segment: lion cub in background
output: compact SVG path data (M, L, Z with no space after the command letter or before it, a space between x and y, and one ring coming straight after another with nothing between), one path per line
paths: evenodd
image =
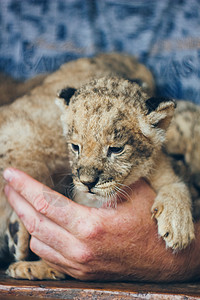
M157 196L152 208L152 215L156 218L158 226L158 232L164 239L168 247L179 250L185 248L194 238L194 230L191 211L191 203L190 194L186 185L175 173L172 167L170 159L163 151L163 146L167 129L173 116L175 105L174 101L170 100L152 97L153 89L153 79L150 73L146 68L130 57L115 54L102 56L92 59L82 59L65 65L58 71L48 77L41 86L35 89L28 95L1 109L0 114L0 131L2 150L1 162L2 170L10 165L21 169L51 187L50 175L54 173L61 167L70 163L74 187L74 201L92 206L100 206L103 202L115 203L123 195L123 188L143 177L149 182L156 192ZM51 268L42 260L34 262L21 261L27 259L29 235L6 201L2 192L1 203L1 213L5 225L0 228L2 253L6 246L4 239L6 234L7 243L11 253L18 262L11 264L7 273L14 278L41 279L54 279L65 278L63 274ZM57 90L61 90L56 100L57 108L53 100ZM66 141L69 149L69 155L66 149ZM135 82L141 82L141 86ZM61 113L61 124L59 120Z

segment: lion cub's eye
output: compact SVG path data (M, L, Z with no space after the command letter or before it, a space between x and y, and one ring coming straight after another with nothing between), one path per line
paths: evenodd
M108 150L108 156L110 156L112 154L120 154L124 149L124 147L109 147Z
M72 145L72 150L75 152L79 153L79 145L73 144L72 142L71 147Z

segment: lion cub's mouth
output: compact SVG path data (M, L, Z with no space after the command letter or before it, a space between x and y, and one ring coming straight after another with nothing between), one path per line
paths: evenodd
M83 182L78 181L74 181L74 184L78 190L79 189L82 192L102 197L108 197L112 196L117 193L117 188L118 190L117 184L116 186L115 182L109 181L104 183L93 185L95 186L91 186L81 183Z
M124 188L124 185L109 181L111 182L106 182L102 184L98 184L91 188L89 188L85 185L80 182L74 182L76 189L79 193L81 193L83 198L86 197L90 201L95 203L98 202L98 207L116 207L118 201L123 202L121 201L127 200L128 195ZM95 206L97 207L96 203Z

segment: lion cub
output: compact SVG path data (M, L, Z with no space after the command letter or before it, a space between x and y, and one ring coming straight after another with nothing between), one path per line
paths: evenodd
M61 119L65 138L69 147L70 162L75 190L75 201L92 206L100 205L104 202L117 202L118 197L123 194L123 187L127 186L144 177L158 194L152 208L152 215L157 221L159 234L163 237L167 246L173 249L184 249L194 238L194 228L192 219L190 194L187 187L174 172L169 159L162 149L167 129L174 113L175 101L167 99L150 97L135 83L115 77L105 77L93 81L77 90L69 88L63 90L59 93L56 103L60 106L62 113ZM79 196L80 191L85 194Z

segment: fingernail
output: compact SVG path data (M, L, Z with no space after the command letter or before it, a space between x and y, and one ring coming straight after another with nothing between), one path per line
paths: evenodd
M4 192L7 197L10 189L9 185L6 185L4 188Z
M3 172L3 176L6 181L11 182L14 177L14 173L13 170L9 169L7 169Z

